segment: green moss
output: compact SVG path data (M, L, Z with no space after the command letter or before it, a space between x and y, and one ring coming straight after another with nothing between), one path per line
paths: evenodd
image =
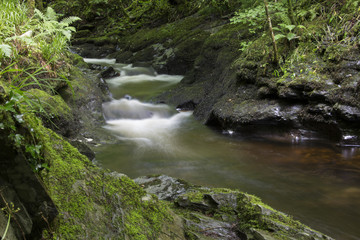
M120 40L120 46L125 49L135 52L143 49L153 44L164 43L166 48L167 47L174 45L192 36L201 37L201 30L193 31L196 27L200 25L205 19L198 17L189 17L173 23L168 23L156 28L145 28L141 29L134 34L125 37ZM198 41L198 39L194 39Z
M206 204L210 208L205 212L195 210L193 204L191 204L187 207L177 207L177 205L172 205L172 207L176 213L186 219L198 224L201 224L201 219L211 217L218 220L232 223L241 232L252 235L254 229L263 233L275 239L286 239L293 238L306 229L304 228L310 229L291 217L274 209L262 202L260 198L240 191L223 188L204 188L192 187L191 191L184 194L180 197L188 199L192 203L197 203ZM198 230L188 228L184 230L189 238L197 236ZM209 204L205 195L209 195L218 200L218 204L213 205L210 200Z
M44 111L46 115L50 115L50 117L62 117L68 120L72 118L71 111L69 107L59 95L52 96L46 92L39 89L31 89L25 93L35 101L36 101L40 104L34 106L34 110L40 113Z
M183 195L186 198L190 201L193 202L201 202L203 201L204 193L199 191L194 191L196 192L189 192Z
M80 55L76 54L71 54L70 57L72 61L72 64L75 66L82 68L88 68L88 64L84 62L83 58Z
M123 239L125 235L132 239L157 239L165 222L171 220L168 206L154 198L144 199L147 193L127 177L110 173L95 166L84 156L80 154L77 150L55 133L41 125L41 121L32 115L26 115L25 120L33 130L34 136L42 147L42 152L49 169L41 171L40 175L51 197L58 209L59 215L51 230L46 233L54 239L101 239L105 236L113 236L113 239Z

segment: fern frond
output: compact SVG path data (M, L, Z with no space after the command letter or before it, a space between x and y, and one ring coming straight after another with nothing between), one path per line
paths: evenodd
M63 20L59 23L66 24L66 26L68 26L73 23L77 21L81 20L81 18L73 16L68 17L63 19L61 19Z
M44 20L46 20L46 16L40 11L38 9L34 9L34 15L40 18L40 20L46 21Z
M63 30L61 31L64 36L65 36L68 41L70 41L71 37L71 31L69 30Z
M51 20L55 21L57 20L59 15L55 12L53 8L49 7L47 7L46 14L47 20Z
M6 44L0 44L0 56L11 57L12 51L12 49L10 45Z

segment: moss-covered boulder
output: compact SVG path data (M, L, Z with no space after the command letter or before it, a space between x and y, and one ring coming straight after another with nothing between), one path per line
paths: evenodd
M176 221L176 219L166 204L149 195L140 187L125 175L111 172L101 169L93 164L75 148L54 132L42 125L41 120L32 115L27 115L23 117L28 127L33 129L32 133L37 142L42 145L43 160L47 165L46 169L42 170L39 174L45 186L59 213L56 219L43 234L44 239L101 239L105 238L118 239L165 239L173 234L179 235L176 225L167 224Z
M236 190L213 188L207 188L192 185L184 181L163 175L159 176L140 177L134 180L148 192L152 194L156 194L159 198L169 201L172 210L183 218L184 229L187 239L290 239L300 239L304 240L317 239L333 239L323 234L315 231L295 220L290 216L278 211L263 203L258 197Z

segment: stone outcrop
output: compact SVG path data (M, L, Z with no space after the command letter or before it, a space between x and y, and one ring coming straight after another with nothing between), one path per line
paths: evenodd
M108 56L122 63L139 63L153 66L158 73L185 74L184 78L179 85L158 97L157 101L172 104L179 108L194 110L194 115L203 123L240 134L244 134L244 129L249 130L245 134L262 134L265 130L278 131L278 135L291 136L295 139L310 139L314 136L329 138L343 145L357 145L360 126L358 121L360 109L358 91L358 84L360 77L359 54L355 47L338 50L332 46L315 52L309 50L308 43L301 43L294 52L288 51L284 60L291 61L291 65L285 66L282 70L271 64L271 56L268 56L270 39L266 36L251 35L242 24L230 24L226 18L211 18L199 13L181 20L154 28L144 28L133 34L122 36L117 43L117 49ZM251 42L246 49L240 47L243 42ZM296 54L302 52L301 57Z
M135 179L135 182L145 189L148 193L157 195L161 200L165 200L171 203L171 207L182 219L182 225L187 239L254 239L258 240L287 239L300 239L304 240L325 239L330 240L332 238L315 231L295 220L283 213L275 210L263 203L257 197L235 190L225 189L209 188L194 186L182 180L172 178L168 176L156 176L142 177Z

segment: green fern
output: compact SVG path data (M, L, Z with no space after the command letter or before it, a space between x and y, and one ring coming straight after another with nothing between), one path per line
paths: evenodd
M0 44L0 58L5 57L6 57L10 58L12 54L12 49L10 45L6 44Z
M81 20L80 18L72 16L70 17L65 18L61 21L59 23L58 19L61 15L56 13L51 7L48 7L45 14L36 9L35 10L35 17L37 17L42 23L40 28L38 29L40 33L37 36L37 38L47 38L52 39L56 36L57 37L65 37L69 42L70 40L72 31L73 32L75 32L75 28L71 26L70 25L76 21Z

